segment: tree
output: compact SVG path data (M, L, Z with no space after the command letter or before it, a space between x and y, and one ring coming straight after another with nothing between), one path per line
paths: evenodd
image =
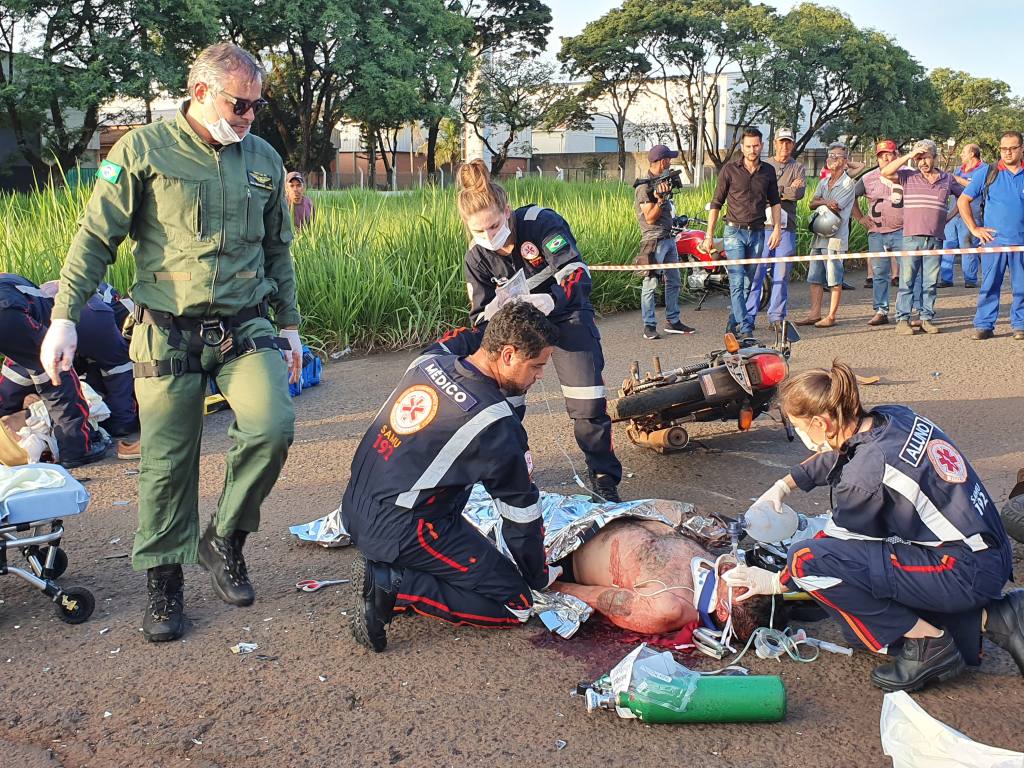
M549 125L564 95L561 86L555 83L553 66L547 63L519 56L496 56L487 58L481 67L478 87L466 96L462 109L464 121L470 125L492 155L491 171L495 176L499 173L516 141L524 129ZM492 126L501 128L492 134L490 130Z
M119 85L129 74L127 60L132 41L125 25L129 7L123 3L98 0L81 0L75 4L37 0L17 0L0 6L0 45L6 58L0 69L0 103L19 150L30 164L37 178L48 178L53 164L66 168L72 167L85 150L99 123L99 106L118 92Z
M1009 85L1001 80L986 78L976 78L965 72L939 68L930 73L930 80L952 121L952 128L948 134L955 141L952 147L944 146L943 150L949 153L945 159L951 165L956 163L956 157L964 144L975 143L982 147L983 158L998 158L998 144L1003 132L1010 130L1019 130L1024 123L1024 104L1011 96Z
M615 126L617 145L617 161L619 168L624 170L626 166L625 137L630 109L647 84L651 64L640 43L643 30L637 30L630 17L620 9L614 9L597 20L588 24L578 36L562 39L562 47L557 57L572 78L586 77L585 81L577 94L583 110L590 115L606 117Z
M423 102L430 107L425 123L427 132L426 159L428 174L436 173L436 151L441 121L456 115L457 111L453 106L471 79L478 60L497 49L524 54L536 53L544 50L552 18L550 10L541 0L445 0L446 8L463 19L467 23L468 37L449 48L438 46L438 63L446 62L450 65L447 72L439 66L435 74L423 73L421 95Z
M797 136L794 151L799 153L814 136L820 134L824 140L841 135L847 136L853 144L885 134L901 143L912 137L943 135L949 127L949 120L922 67L901 47L880 32L858 29L848 17L833 9L805 3L788 12L778 28L774 39L780 53L793 64L788 85L789 103L793 105L792 125L805 125L803 133Z

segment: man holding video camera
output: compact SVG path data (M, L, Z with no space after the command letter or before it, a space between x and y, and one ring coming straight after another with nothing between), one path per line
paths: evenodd
M679 259L671 229L673 213L671 204L672 184L668 179L655 184L651 182L668 172L672 158L680 154L659 143L648 151L649 166L647 181L635 186L635 210L641 231L641 246L636 261L638 265L677 263ZM665 332L675 334L691 334L696 330L680 322L680 269L647 271L643 280L641 295L641 310L644 327L642 336L646 339L659 339L655 311L656 294L660 279L664 274L666 314Z

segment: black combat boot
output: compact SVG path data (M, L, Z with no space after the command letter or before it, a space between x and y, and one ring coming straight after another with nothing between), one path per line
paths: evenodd
M988 617L984 635L1011 655L1024 676L1024 589L1016 589L1005 594L999 599L989 604L986 608Z
M595 472L588 469L588 473L590 484L590 488L597 497L598 502L605 501L611 503L620 503L621 499L616 484L610 475Z
M237 530L227 537L217 537L215 524L212 519L199 543L198 554L199 561L203 568L209 572L215 593L226 603L240 607L249 606L254 602L255 594L248 577L246 565L242 552L247 532Z
M945 631L940 637L918 638L907 638L899 655L891 662L880 666L873 670L870 676L872 682L878 687L888 692L901 691L916 691L935 681L948 681L959 675L965 669L965 663L950 633Z
M158 566L147 570L148 604L143 623L143 635L148 642L163 642L177 640L183 633L184 626L183 609L183 576L181 566L176 564Z
M387 644L387 626L391 621L401 582L401 572L385 564L367 560L361 553L357 553L352 569L351 583L356 603L350 621L350 628L355 639L358 643L379 653L385 651Z

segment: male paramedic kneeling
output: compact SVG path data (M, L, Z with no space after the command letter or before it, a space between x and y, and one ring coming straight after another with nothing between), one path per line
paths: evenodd
M794 587L805 590L839 620L848 639L878 653L890 652L894 659L871 672L872 683L886 691L913 690L958 676L966 664L978 665L981 633L1009 652L1024 674L1024 589L1001 594L1002 585L1011 577L1011 548L997 510L973 468L939 427L902 405L881 406L868 411L862 409L854 373L838 360L831 368L806 371L785 382L780 393L782 409L813 455L760 497L780 510L783 498L796 486L806 491L825 485L832 486L832 519L818 538L796 542L789 550L787 567L779 575L756 567L738 567L724 576L729 584L749 590L739 600L754 594L777 594Z
M118 141L100 167L96 185L64 265L50 329L41 349L41 363L52 378L71 367L77 342L75 323L125 236L132 235L137 278L130 294L136 303L131 348L142 433L138 523L132 566L148 572L149 602L142 627L147 641L169 641L183 632L183 563L199 562L210 572L216 594L231 605L249 606L255 598L241 550L249 533L258 530L260 507L280 473L294 434L294 413L286 381L296 381L302 367L294 271L289 249L292 233L284 192L282 160L269 144L249 133L256 112L267 103L260 97L263 73L256 59L236 46L223 42L201 51L189 73L189 97L175 118L132 130ZM211 375L236 416L228 434L234 442L226 457L226 478L216 513L200 540L198 514L199 460L204 398ZM268 306L280 331L281 340L269 317Z
M539 493L531 478L532 464L525 430L506 397L524 394L540 376L557 340L557 330L541 311L524 302L513 302L495 314L485 330L480 348L470 356L424 355L413 362L357 447L342 504L344 526L360 552L353 567L353 584L358 604L350 624L355 640L379 653L387 648L386 628L394 613L411 610L455 623L489 628L514 626L528 618L532 604L531 589L543 589L560 571L546 567ZM516 562L509 560L461 514L474 484L483 483L502 516L502 534Z

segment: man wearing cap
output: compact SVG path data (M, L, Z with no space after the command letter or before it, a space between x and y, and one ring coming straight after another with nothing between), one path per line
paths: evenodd
M965 146L960 155L962 164L954 175L957 181L966 189L977 175L984 179L989 166L982 162L980 146L972 143ZM944 249L973 248L976 242L962 217L958 213L946 224ZM961 262L965 288L977 288L979 260L978 254L962 254ZM940 288L952 287L954 278L954 267L957 256L944 254L940 259ZM981 198L971 201L971 211L976 222L981 218L982 202Z
M708 251L712 250L714 231L723 205L727 206L724 240L727 260L757 259L761 254L765 230L765 209L770 206L772 226L768 241L769 250L777 249L782 239L781 202L775 169L759 160L763 146L762 135L758 128L748 127L743 132L741 140L741 157L724 165L719 175L717 185L711 201L707 234L703 246ZM731 299L731 312L726 331L748 335L752 330L747 315L747 300L756 270L756 264L728 267Z
M885 139L876 142L876 156L879 166L866 174L857 182L855 191L858 199L864 197L868 202L867 214L861 212L859 205L855 204L852 210L853 216L868 232L868 252L875 253L901 251L903 247L903 202L902 189L881 175L881 169L898 156L897 144L892 140ZM891 258L871 258L870 265L872 280L874 315L867 323L871 326L888 324L890 283L892 271Z
M925 139L915 143L910 153L894 159L881 169L882 176L892 182L900 184L903 189L904 211L903 242L904 250L911 251L939 249L944 241L944 230L947 219L947 200L950 195L957 197L964 191L962 186L953 176L937 168L937 148L935 142ZM900 280L896 306L897 317L896 332L902 335L913 335L917 330L909 324L913 300L913 286L918 274L922 274L921 328L928 334L937 334L941 330L933 323L939 268L939 256L902 256L900 262ZM902 167L912 158L917 164L917 170Z
M775 170L782 211L782 237L777 249L767 247L774 221L769 217L765 225L763 258L783 258L796 254L797 202L803 198L806 190L806 167L792 156L794 145L794 135L792 130L784 128L777 131L774 143L776 155L765 162ZM782 322L787 315L788 286L792 263L774 263L772 270L771 296L768 308L768 320L773 327ZM757 266L747 303L747 323L753 329L769 264L762 264Z
M313 202L305 193L305 178L300 172L292 171L286 175L286 188L288 203L292 214L295 230L297 231L313 220L315 212Z
M636 260L637 264L658 264L677 263L679 259L671 229L673 212L670 198L671 188L669 182L663 182L654 187L649 182L636 186L634 206L641 233L641 247ZM666 324L664 328L666 333L679 334L691 334L696 330L680 322L679 300L681 280L680 269L670 269L665 271L652 270L646 273L642 283L641 300L641 310L644 327L642 336L647 339L658 339L655 309L657 287L663 273L665 282ZM652 179L662 175L669 169L671 160L680 154L659 143L648 151L649 168L647 178Z
M1024 167L1024 143L1020 132L1008 131L1000 139L999 148L1000 160L995 168L984 174L975 177L958 201L958 210L973 236L986 246L1010 246L1024 243ZM1014 341L1024 341L1024 254L1018 252L984 253L981 258L982 275L974 323L974 339L984 340L992 337L998 316L1000 292L1005 272L1009 268L1012 287L1012 299L1010 317ZM974 217L972 203L979 199L983 201L983 223L979 224Z

